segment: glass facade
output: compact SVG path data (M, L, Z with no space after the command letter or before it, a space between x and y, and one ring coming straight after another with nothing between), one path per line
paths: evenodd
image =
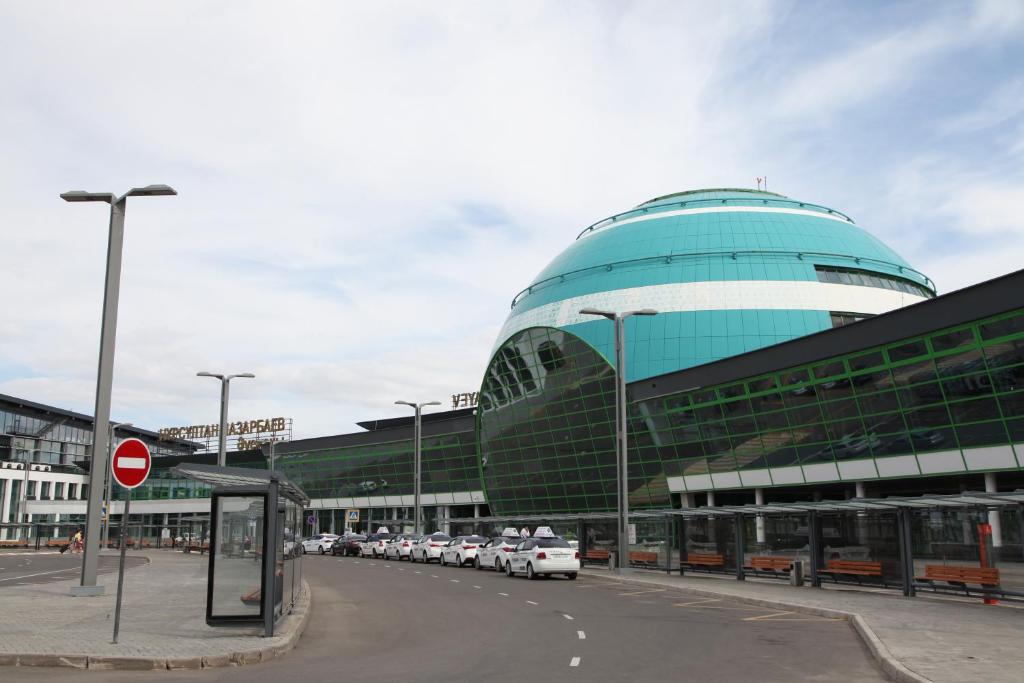
M1024 309L1012 313L742 381L641 401L630 406L631 442L639 460L660 459L666 476L710 475L749 469L837 463L858 459L880 461L894 456L919 455L935 452L956 453L961 463L953 463L946 471L994 468L972 467L961 450L1024 442ZM631 484L634 489L659 485L658 476L631 470ZM879 466L875 477L884 476L885 467ZM1017 467L1011 455L1006 467Z
M275 469L281 471L311 498L351 498L413 496L414 492L413 470L414 466L414 441L410 438L381 441L377 443L346 445L288 452L278 452ZM422 474L421 493L426 494L441 494L459 491L480 491L480 480L472 429L432 435L425 424L421 444ZM400 505L397 499L387 505Z

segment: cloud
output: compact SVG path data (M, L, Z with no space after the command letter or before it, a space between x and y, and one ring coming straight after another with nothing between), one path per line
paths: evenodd
M195 371L255 372L232 389L232 416L293 415L297 437L352 431L356 420L405 414L393 400L432 400L476 388L512 298L589 223L658 195L695 187L751 185L767 172L773 189L849 211L916 264L926 263L962 281L989 278L1005 259L955 271L926 232L972 237L969 204L985 201L988 212L972 225L986 238L1012 231L1009 197L1019 202L1019 177L1007 171L988 193L987 163L945 139L914 139L896 145L890 132L913 114L932 135L956 118L920 108L861 126L835 112L878 111L889 94L918 86L928 65L952 52L964 57L949 69L992 93L991 113L1012 105L1012 83L971 51L986 30L995 49L1007 49L1021 19L1005 4L981 4L971 14L944 12L886 23L886 33L860 30L877 19L867 8L824 40L795 24L804 13L780 3L517 3L510 5L363 4L185 3L150 5L111 2L97 8L4 5L0 12L0 82L6 97L0 123L9 132L0 174L0 234L4 247L5 307L0 326L0 391L85 412L92 412L108 216L103 205L66 205L56 196L65 189L122 190L154 181L172 184L179 197L129 200L114 385L114 417L151 427L216 420L218 388ZM950 164L970 190L955 196L930 190L928 175ZM961 131L989 119L961 105ZM1019 50L999 55L1010 66L1019 62Z

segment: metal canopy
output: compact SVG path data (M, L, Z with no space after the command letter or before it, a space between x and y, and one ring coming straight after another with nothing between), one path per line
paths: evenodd
M173 475L203 482L221 488L228 489L246 487L267 487L272 480L277 481L279 494L304 507L308 507L310 500L303 490L294 484L282 473L269 470L237 467L195 464L180 464L169 470Z
M984 508L1024 504L1024 489L1011 492L994 493L980 492L967 492L949 495L933 495L917 497L864 498L786 503L769 503L762 505L723 506L674 509L650 510L630 513L630 519L643 520L668 516L688 518L697 517L745 515L767 515L842 512L893 512L899 509L949 509ZM479 523L502 522L513 520L519 522L538 522L592 520L617 520L617 513L599 513L536 515L514 515L473 518L441 518L450 523Z

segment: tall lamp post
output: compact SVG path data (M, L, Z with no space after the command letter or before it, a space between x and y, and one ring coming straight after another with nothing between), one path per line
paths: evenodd
M227 412L229 393L229 385L231 380L235 378L255 378L255 375L251 373L245 373L226 375L202 371L197 373L197 376L218 378L221 382L221 394L220 417L219 433L218 466L222 467L226 466L226 434Z
M659 312L652 309L643 309L625 312L612 312L586 308L579 311L580 315L594 315L604 317L614 322L616 362L616 456L618 516L617 563L619 572L629 569L628 491L627 420L625 380L625 319L634 315L653 316Z
M442 404L437 401L419 403L404 401L396 401L395 405L406 405L411 407L415 410L414 431L414 533L418 535L422 533L421 524L421 435L422 407Z
M103 487L97 479L97 472L101 477L109 466L109 455L105 447L109 439L109 424L111 392L124 231L124 221L127 197L136 196L153 196L176 195L176 191L167 185L157 184L131 190L119 197L112 193L97 193L81 191L72 191L61 194L61 198L69 202L105 202L110 204L109 231L96 396L90 470L90 481L84 550L80 585L71 587L71 594L75 596L103 595L104 587L96 584L100 530L100 510L102 503Z
M104 498L106 502L106 518L103 528L102 547L106 549L109 545L109 534L112 512L112 499L113 495L112 482L112 455L113 443L116 435L115 430L119 428L134 426L131 423L111 423L109 429L110 438L108 442L107 468L105 481Z

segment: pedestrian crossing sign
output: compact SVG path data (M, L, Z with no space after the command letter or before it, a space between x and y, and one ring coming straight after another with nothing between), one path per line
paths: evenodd
M346 522L359 522L360 518L360 511L357 509L348 509L346 512Z

